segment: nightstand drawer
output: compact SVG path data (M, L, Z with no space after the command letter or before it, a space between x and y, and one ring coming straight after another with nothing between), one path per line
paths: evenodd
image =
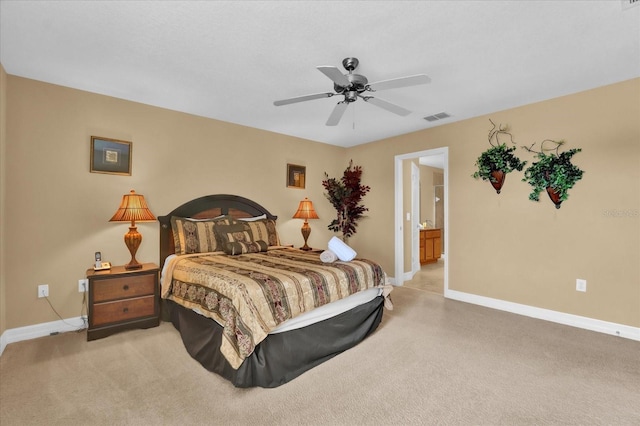
M96 303L113 300L136 297L149 295L153 295L155 291L155 275L151 274L144 274L135 276L117 277L107 280L95 281L93 291L93 302Z
M152 316L156 314L155 309L155 298L153 294L148 296L97 304L93 306L92 326L96 326L123 321L148 316Z

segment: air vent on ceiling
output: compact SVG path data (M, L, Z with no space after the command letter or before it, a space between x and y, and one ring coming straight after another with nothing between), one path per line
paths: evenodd
M445 112L442 112L440 113L424 117L425 120L429 122L432 122L440 120L447 118L449 118L451 115Z
M640 5L640 0L621 0L623 10L628 9L632 7Z

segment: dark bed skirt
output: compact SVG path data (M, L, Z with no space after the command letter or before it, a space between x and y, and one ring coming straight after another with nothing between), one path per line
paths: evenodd
M241 365L237 370L233 369L219 350L222 337L222 327L213 320L166 300L171 321L180 333L188 353L208 370L216 373L233 383L237 387L258 387L271 388L279 386L292 380L308 370L324 362L359 343L376 330L382 318L384 298L380 296L367 303L356 307L335 317L298 329L271 335L257 345L254 351Z

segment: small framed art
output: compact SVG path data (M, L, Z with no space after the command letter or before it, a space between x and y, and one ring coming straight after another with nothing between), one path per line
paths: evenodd
M131 175L132 153L132 143L130 142L100 137L92 136L91 141L90 168L90 172L95 173L101 173L121 175Z
M305 188L306 168L305 166L296 165L292 164L287 164L287 187L294 188L303 189Z

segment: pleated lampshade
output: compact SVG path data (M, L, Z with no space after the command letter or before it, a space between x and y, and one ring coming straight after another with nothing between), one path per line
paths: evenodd
M110 220L110 222L131 222L154 221L157 219L149 209L143 195L141 194L136 194L134 190L131 190L130 193L123 196L120 206L116 212Z
M130 222L129 232L124 237L125 243L131 254L131 261L124 267L129 270L142 268L142 265L136 260L135 255L142 240L142 236L137 230L135 223L137 221L142 222L155 221L156 218L149 209L143 195L137 194L132 189L129 194L124 195L119 208L110 220L110 222Z
M304 200L300 201L298 209L293 216L293 218L305 219L320 219L314 209L312 201L311 202L306 196Z

